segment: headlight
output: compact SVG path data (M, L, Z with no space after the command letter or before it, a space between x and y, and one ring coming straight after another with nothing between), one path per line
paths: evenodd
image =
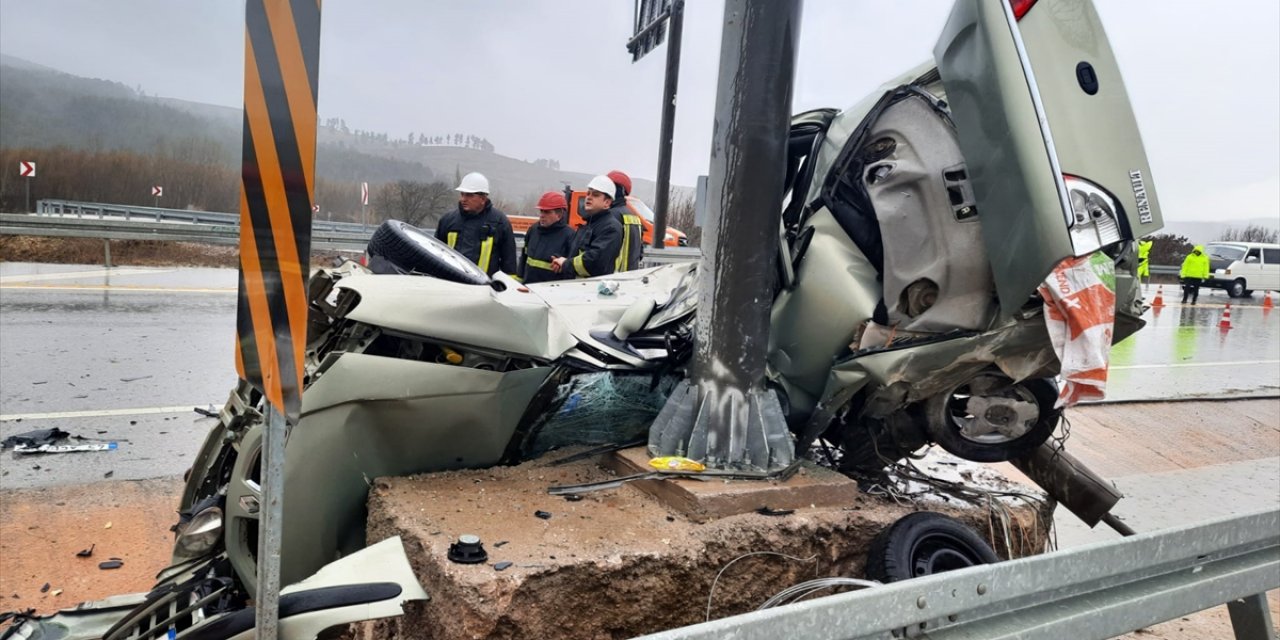
M1072 208L1072 215L1067 224L1075 255L1080 256L1087 255L1109 245L1119 242L1123 239L1118 221L1119 204L1108 194L1096 185L1079 177L1067 175L1064 177Z
M202 510L193 517L182 530L176 539L176 546L180 554L191 557L195 557L205 554L216 545L222 533L223 513L221 509L215 506Z

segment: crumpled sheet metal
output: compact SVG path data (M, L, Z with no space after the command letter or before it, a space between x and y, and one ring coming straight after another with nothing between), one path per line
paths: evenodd
M1040 314L1010 321L996 330L976 336L961 337L925 345L888 350L848 359L833 366L821 399L805 430L805 434L820 433L840 408L870 381L887 389L905 390L897 406L885 407L886 411L942 393L993 365L1015 381L1055 375L1059 367Z
M340 280L335 287L360 293L360 302L346 316L351 319L411 334L463 345L482 345L486 348L547 360L557 359L581 341L596 345L589 333L591 329L612 328L628 307L643 296L665 303L684 274L696 266L692 264L675 264L607 276L620 284L614 295L600 295L597 279L551 282L525 286L501 273L496 277L506 285L502 292L486 286L461 284L423 276L377 275L356 275Z

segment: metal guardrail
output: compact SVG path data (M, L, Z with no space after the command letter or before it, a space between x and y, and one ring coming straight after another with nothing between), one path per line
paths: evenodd
M189 242L223 245L236 245L239 241L239 220L234 224L164 222L112 219L53 217L24 214L0 214L0 235L27 235L34 236L96 238L108 240L159 240ZM368 243L369 234L313 229L311 241L312 248L332 250L363 251Z
M1280 509L1232 517L1067 550L913 579L731 617L645 636L644 640L737 640L791 638L814 640L856 640L901 637L926 637L932 640L962 639L1009 640L1019 639L1108 638L1227 602L1238 640L1276 640L1264 593L1280 587Z
M239 225L240 215L236 213L168 209L164 208L46 199L37 201L36 215L55 216L95 217L99 219L116 218L127 220L151 220L157 222L180 222L196 224ZM313 231L320 230L350 233L363 233L371 230L361 223L341 222L316 219L312 223Z

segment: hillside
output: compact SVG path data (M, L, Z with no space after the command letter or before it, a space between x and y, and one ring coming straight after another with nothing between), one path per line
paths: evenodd
M97 152L122 150L148 154L172 154L174 149L200 148L226 167L239 167L241 149L241 110L172 98L153 97L117 82L79 77L7 55L0 57L0 148L46 149L59 147ZM582 186L591 178L591 173L566 171L480 149L446 145L410 145L404 140L388 140L386 134L344 132L335 127L320 127L318 138L316 173L320 179L343 182L368 182L374 185L402 180L453 182L456 174L479 170L491 179L495 198L512 204L530 201L543 191L562 188L566 184ZM641 198L652 201L654 182L636 179L634 189ZM592 172L604 172L614 167L591 167Z

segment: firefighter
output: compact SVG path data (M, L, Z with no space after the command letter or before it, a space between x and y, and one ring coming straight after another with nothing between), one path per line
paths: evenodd
M616 189L614 196L612 210L623 226L623 235L622 248L617 261L615 271L620 272L639 269L643 253L643 225L639 216L628 204L627 199L631 192L631 181L628 175L618 170L610 171L606 176L615 183Z
M1182 303L1185 304L1190 299L1193 306L1197 302L1199 288L1202 282L1210 276L1210 261L1202 245L1196 245L1191 253L1183 261L1179 274L1182 281Z
M1138 266L1137 273L1140 283L1147 284L1150 279L1150 272L1149 255L1154 242L1148 237L1144 237L1139 240L1137 252L1138 258Z
M623 232L621 221L611 211L617 187L607 176L595 176L588 184L584 212L586 223L577 230L569 255L556 258L552 261L552 271L559 273L570 273L582 278L604 275L615 272L622 246Z
M533 283L572 278L573 274L567 270L563 272L553 271L552 263L556 258L571 255L570 250L576 232L567 225L568 203L562 193L551 191L543 194L536 205L539 213L539 222L526 232L524 246L519 267L519 278L526 283Z
M516 258L514 234L510 222L505 213L495 208L489 198L489 182L484 175L474 172L464 176L456 190L459 194L459 203L457 209L446 214L437 226L436 237L461 253L491 276L499 271L515 275L518 269Z

